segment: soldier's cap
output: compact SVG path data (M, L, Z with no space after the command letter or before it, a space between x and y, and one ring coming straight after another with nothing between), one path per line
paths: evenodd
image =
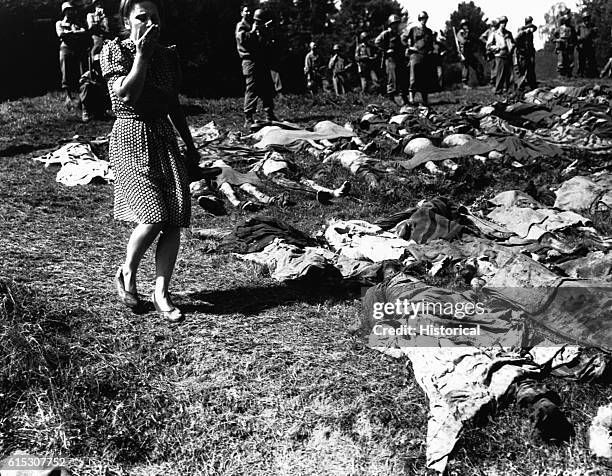
M464 18L464 19L461 20L460 23L461 26L466 25L468 25L468 20Z
M581 17L585 20L589 19L591 18L590 14L586 13Z
M418 16L418 20L427 19L429 18L428 15L426 11L421 11Z
M310 42L309 45L309 46L311 49L317 47L317 44L313 41L314 42Z
M63 1L61 8L62 13L69 9L73 9L75 8L73 4L72 6L72 3L68 1L64 2Z
M525 25L529 25L529 24L533 23L533 17L531 16L527 16L525 19Z
M397 14L393 14L389 16L388 20L388 24L391 25L396 23L400 23L401 19L400 18Z
M336 44L334 44L333 47L333 51L339 51L340 49L340 45Z
M364 32L361 32L359 36L360 41L361 40L364 40L368 38L368 33Z
M265 21L263 9L257 9L253 14L253 20L256 21Z
M491 21L491 25L495 27L497 27L499 24L499 20L495 18L494 17Z
M507 24L508 22L508 18L506 16L501 16L498 20L498 22L499 24L503 23Z

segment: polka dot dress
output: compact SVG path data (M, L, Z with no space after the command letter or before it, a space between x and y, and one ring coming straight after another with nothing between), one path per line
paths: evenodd
M113 90L115 80L130 73L135 54L135 45L130 39L122 41L116 40L105 44L100 55L101 68L108 85L114 112L117 116L111 135L109 147L109 158L115 174L114 195L114 217L119 220L147 224L161 223L183 227L189 227L191 208L188 179L184 163L179 151L176 135L167 115L169 106L177 100L179 77L178 60L174 49L160 46L151 58L142 94L134 106L127 105L117 97Z

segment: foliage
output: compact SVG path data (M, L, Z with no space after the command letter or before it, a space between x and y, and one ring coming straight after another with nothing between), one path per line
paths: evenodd
M576 11L571 12L574 26L579 25L582 21L583 14L589 14L593 23L597 30L598 36L595 42L597 60L601 67L611 55L610 44L612 40L612 3L608 0L583 0ZM552 42L554 33L559 24L561 12L565 7L565 3L561 2L552 6L550 10L545 15L545 24L540 30L550 44Z

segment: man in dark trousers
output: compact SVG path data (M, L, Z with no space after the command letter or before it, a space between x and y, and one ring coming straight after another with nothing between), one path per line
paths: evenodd
M385 66L387 77L387 96L393 101L395 101L395 96L400 93L405 104L409 104L407 93L408 86L405 53L405 47L403 46L399 32L400 18L397 14L391 14L388 20L388 28L381 33L375 40L375 45L382 53L385 62Z
M496 78L495 61L495 57L494 53L487 48L490 39L494 34L498 27L498 19L493 19L487 20L488 29L480 35L480 40L485 50L485 58L487 62L488 68L488 81L490 85L494 86Z
M62 7L63 19L56 22L56 33L61 42L59 54L62 79L62 88L66 94L65 104L68 109L72 109L72 94L79 90L79 79L84 72L88 69L88 63L89 48L91 45L91 38L88 32L85 24L79 16L76 8L69 2L63 2Z
M465 87L469 87L470 83L480 85L483 79L483 70L482 65L477 56L479 46L476 39L470 30L467 19L462 19L460 23L460 28L457 32L457 42L462 63L462 80ZM476 78L471 78L471 70L476 74Z
M560 76L570 78L572 75L574 64L574 51L576 43L576 32L571 21L571 12L566 8L560 20L560 25L558 29L554 34L556 46L557 59L557 70Z
M333 47L333 54L329 61L328 68L332 74L332 79L334 90L337 96L344 95L347 90L347 80L346 75L352 64L348 62L341 52L340 45L336 44Z
M318 46L315 42L310 42L309 46L310 50L305 57L304 66L304 73L306 77L307 84L307 88L313 96L314 95L323 87L323 72L325 68L323 63L323 59L319 53Z
M526 86L533 90L537 87L535 68L535 49L533 39L533 33L538 29L533 23L533 18L529 15L525 20L525 25L520 28L515 39L516 43L517 73L517 89L522 89Z
M591 21L590 15L586 14L583 17L583 22L578 26L577 33L577 46L579 63L578 74L581 77L593 78L597 76L597 66L595 54L595 48L594 41L597 36L597 32Z
M507 27L508 20L506 16L502 16L498 21L499 25L498 28L489 40L487 48L494 53L496 62L496 74L495 93L500 94L510 92L513 86L512 82L513 70L512 72L513 62L512 60L514 51L514 39Z
M379 87L378 76L376 72L376 67L375 62L377 57L376 53L368 43L368 35L365 31L359 34L359 42L355 50L355 59L361 83L361 89L363 93L367 92L370 83L376 91Z
M424 106L428 106L428 93L437 89L437 77L432 56L434 48L434 35L431 29L426 26L428 19L428 13L424 11L419 14L418 19L420 24L412 27L407 34L402 35L402 40L407 48L406 54L409 58L410 62L410 73L409 102L413 104L416 92L420 92Z
M259 9L252 14L249 6L244 6L242 10L242 19L236 26L235 34L238 53L242 61L242 71L245 78L245 94L244 103L245 127L255 126L254 115L257 109L257 101L261 99L267 122L277 120L274 114L274 105L273 101L274 89L269 63L268 48L270 41L265 22L263 11Z

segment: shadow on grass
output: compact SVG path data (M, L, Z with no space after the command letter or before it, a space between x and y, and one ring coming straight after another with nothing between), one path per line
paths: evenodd
M289 285L263 286L245 286L229 289L214 291L202 291L189 294L185 296L186 303L180 306L186 312L193 312L223 314L229 314L240 313L246 315L253 315L267 309L299 302L309 304L320 304L336 300L344 300L353 296L355 292L343 287L329 285L310 285L305 283L297 284ZM201 303L192 303L197 300Z

